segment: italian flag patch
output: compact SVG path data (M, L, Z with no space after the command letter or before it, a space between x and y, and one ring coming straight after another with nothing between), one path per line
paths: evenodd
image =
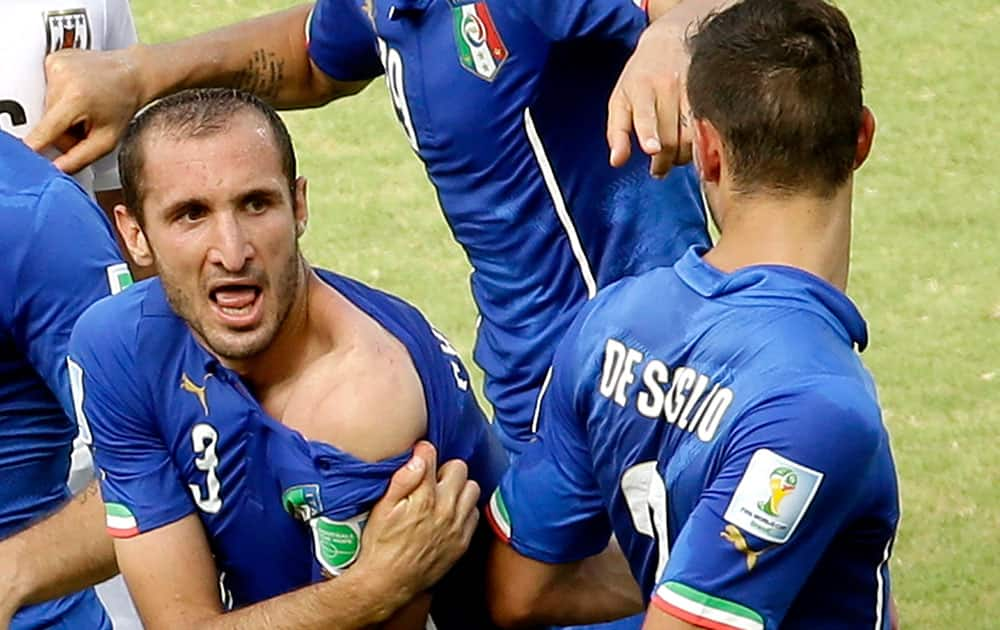
M108 533L112 536L118 538L128 538L137 535L139 531L136 520L132 512L124 505L117 503L106 503L106 525Z
M487 518L497 535L505 542L509 543L511 535L511 526L509 514L498 487L492 495L487 507L486 512Z
M730 601L710 596L677 582L666 582L658 587L653 598L653 604L668 614L694 625L712 630L764 630L764 621L761 615L746 607Z
M452 8L456 44L461 64L466 70L487 81L492 81L509 55L485 2L478 2Z

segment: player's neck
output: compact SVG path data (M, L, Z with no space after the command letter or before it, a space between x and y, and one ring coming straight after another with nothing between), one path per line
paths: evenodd
M311 310L312 296L323 282L306 264L303 284L277 334L266 350L248 360L235 362L226 362L227 367L238 373L255 394L259 397L271 389L294 380L317 358L329 349L330 340L321 326L317 326Z
M704 258L708 263L727 273L749 266L763 264L778 264L802 269L822 278L844 291L847 285L850 253L852 188L849 180L832 198L825 198L809 195L772 195L762 194L734 197L724 200L719 241Z

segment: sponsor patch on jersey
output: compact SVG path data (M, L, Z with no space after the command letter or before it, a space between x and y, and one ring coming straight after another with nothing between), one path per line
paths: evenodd
M322 516L315 517L309 521L313 534L314 552L317 560L326 572L333 576L337 576L357 559L361 549L361 534L368 517L368 512L344 521L338 521Z
M91 49L92 39L90 21L86 9L81 8L67 10L49 11L43 14L46 28L47 54L66 48Z
M120 292L134 283L131 273L126 263L119 263L106 267L106 270L110 293L114 295Z
M482 79L492 81L496 76L509 54L485 2L475 2L475 3L452 7L456 46L461 65L467 70Z
M789 539L814 498L823 477L823 473L807 468L768 449L759 449L753 455L724 515L726 521L759 538L774 543L784 543Z
M137 535L139 532L136 519L130 509L124 505L119 503L106 503L106 526L109 534L114 537L121 538L128 538Z
M319 484L304 484L289 487L282 495L282 504L286 512L296 519L302 522L307 522L313 518L319 516L323 510Z

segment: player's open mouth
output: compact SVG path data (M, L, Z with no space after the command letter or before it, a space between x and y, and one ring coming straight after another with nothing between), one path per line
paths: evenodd
M225 325L235 328L246 328L255 326L262 317L262 288L254 283L228 282L219 284L209 291L209 297L219 318Z

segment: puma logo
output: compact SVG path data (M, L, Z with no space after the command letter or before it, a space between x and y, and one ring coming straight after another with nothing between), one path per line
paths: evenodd
M209 415L209 409L207 401L207 395L206 393L207 379L213 375L208 373L204 378L205 384L200 386L195 383L186 373L182 373L180 385L181 389L195 395L202 407L206 416Z
M742 532L735 525L728 524L720 534L722 538L732 543L736 550L746 555L746 562L748 571L751 571L755 566L759 557L767 548L757 551L751 550Z

